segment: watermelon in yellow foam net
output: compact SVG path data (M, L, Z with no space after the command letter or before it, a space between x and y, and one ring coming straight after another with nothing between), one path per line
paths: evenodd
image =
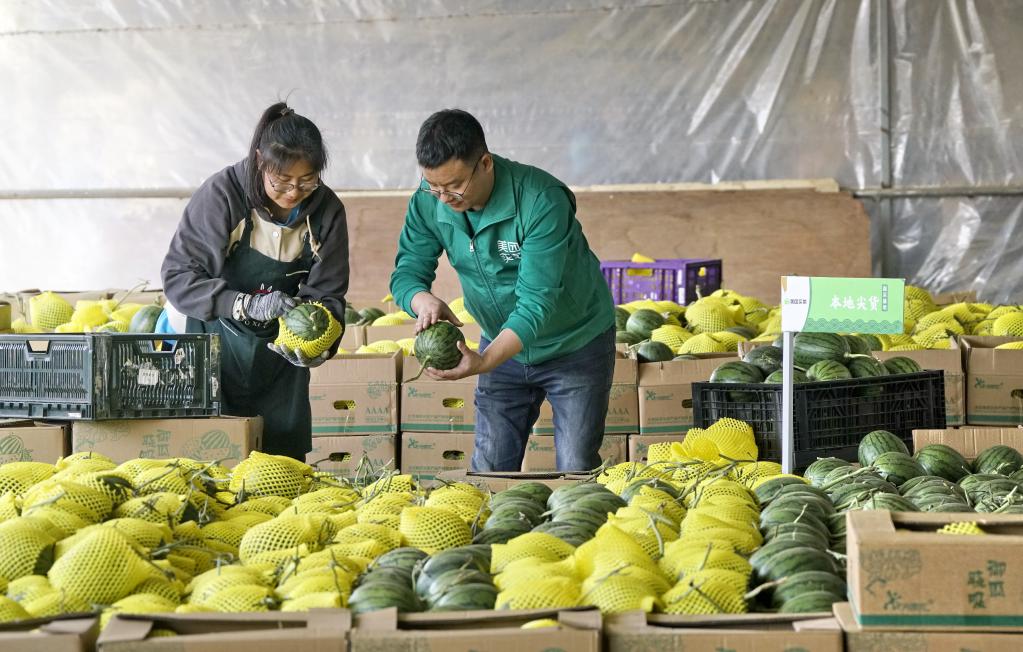
M274 344L284 346L291 350L299 350L308 357L316 357L328 350L343 335L343 327L330 311L319 302L301 304L279 318L279 334Z

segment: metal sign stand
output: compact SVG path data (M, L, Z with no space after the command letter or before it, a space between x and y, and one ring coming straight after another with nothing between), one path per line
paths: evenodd
M794 461L793 395L793 381L794 357L793 353L794 333L786 330L783 334L783 362L782 367L783 371L782 396L782 431L781 435L782 445L781 458L782 472L788 474L793 473Z

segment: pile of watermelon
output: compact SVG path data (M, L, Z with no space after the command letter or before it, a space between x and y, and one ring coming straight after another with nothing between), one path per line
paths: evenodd
M799 333L794 336L793 351L794 383L817 382L879 377L896 374L918 373L923 370L915 360L901 356L892 358L883 362L871 356L877 338L867 335L844 335L824 333ZM771 345L755 347L748 352L742 360L730 361L720 365L713 373L709 381L721 383L782 383L782 350L779 341Z

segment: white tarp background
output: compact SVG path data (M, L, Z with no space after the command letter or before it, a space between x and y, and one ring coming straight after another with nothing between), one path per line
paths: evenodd
M1023 51L1023 3L1010 0L663 0L421 0L122 1L0 0L0 143L0 289L124 287L143 277L157 282L160 263L189 191L212 173L244 156L254 124L264 107L283 96L322 128L333 158L325 181L338 190L411 189L418 177L413 150L418 125L434 110L459 105L481 118L492 150L545 168L572 185L835 177L846 188L1023 184L1023 69L1016 64ZM993 302L1023 297L1023 201L1011 196L894 199L889 217L873 200L875 270L942 290L972 287ZM883 73L890 72L891 145L882 137ZM888 30L890 57L882 58L880 30ZM118 194L108 198L79 198L90 193Z

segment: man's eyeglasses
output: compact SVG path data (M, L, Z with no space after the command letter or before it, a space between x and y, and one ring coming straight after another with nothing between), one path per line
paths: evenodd
M319 187L319 182L297 184L277 182L269 175L266 176L267 180L275 192L282 194L288 193L297 188L302 193L306 193L311 192Z
M474 166L470 175L463 188L460 192L435 190L429 187L425 188L421 187L418 189L440 199L447 197L455 202L462 202L464 199L464 194L468 189L474 176L479 164L482 159L482 154ZM425 180L421 175L420 187Z

